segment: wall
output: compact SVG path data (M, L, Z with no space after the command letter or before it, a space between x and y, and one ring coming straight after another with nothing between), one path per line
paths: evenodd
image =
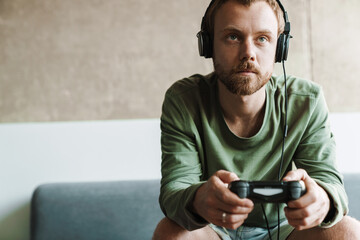
M206 73L211 71L210 61L205 61L197 56L196 35L207 0L197 1L179 1L141 0L124 1L112 0L54 0L50 1L40 0L0 0L0 85L0 122L57 121L112 119L127 118L153 118L159 116L164 93L171 83L178 79L196 72Z
M0 0L0 122L59 121L100 120L132 118L159 118L164 92L175 80L197 73L209 73L212 69L212 61L198 57L196 34L199 29L202 16L209 1L205 0L190 1L130 0L125 1L111 0L104 1L98 0ZM356 0L348 0L341 2L334 0L284 0L283 3L287 10L293 27L291 32L294 37L291 42L289 58L286 64L288 73L311 79L323 85L331 112L349 112L360 111L360 81L356 81L360 71L357 58L360 54L360 45L356 43L359 35L360 9L360 2ZM281 73L279 64L276 70Z

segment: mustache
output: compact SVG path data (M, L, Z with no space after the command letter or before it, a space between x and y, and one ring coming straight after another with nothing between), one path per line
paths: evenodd
M248 71L253 72L257 74L260 73L259 69L256 67L254 63L247 61L243 61L241 62L236 66L232 69L233 74L234 73L237 73L245 71Z

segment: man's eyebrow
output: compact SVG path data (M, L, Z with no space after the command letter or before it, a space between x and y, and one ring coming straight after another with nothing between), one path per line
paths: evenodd
M238 28L234 26L229 26L225 28L220 32L226 33L229 32L235 32L241 34L243 34L243 32ZM272 35L276 36L276 34L274 34L271 30L267 29L262 29L255 32L257 34Z
M272 32L273 31L267 30L261 30L256 32L257 34L272 35L277 35Z
M231 31L236 32L242 33L240 32L243 32L239 29L233 26L229 26L225 28L221 31L224 32L233 32Z

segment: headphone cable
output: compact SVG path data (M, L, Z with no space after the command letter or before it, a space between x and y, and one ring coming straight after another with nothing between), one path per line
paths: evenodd
M288 107L288 103L287 84L287 78L284 60L282 60L283 73L284 77L284 92L285 102L284 121L284 129L282 143L281 157L279 169L278 178L279 182L281 179L281 175L283 164L284 158L285 144L285 140L287 136L288 130L287 117ZM280 215L279 204L277 204L278 222L278 226L277 239L279 240L280 230Z
M266 222L268 233L270 240L272 240L272 239L271 235L268 221L264 208L263 203L261 203L261 206L264 217Z
M282 62L284 78L284 88L285 104L284 123L284 129L282 143L281 159L279 168L278 179L280 182L281 178L281 173L283 165L284 157L285 142L285 138L287 137L288 130L287 117L288 105L287 86L287 79L285 67L284 60Z

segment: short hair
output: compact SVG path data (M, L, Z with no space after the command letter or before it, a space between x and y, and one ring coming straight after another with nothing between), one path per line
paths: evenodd
M269 5L272 9L273 10L278 21L278 36L284 31L284 27L285 23L284 18L284 14L280 7L279 6L276 0L214 0L214 1L207 11L205 17L204 15L205 23L204 30L210 34L211 39L213 39L214 33L214 22L215 16L217 12L223 4L229 1L234 1L240 4L248 7L252 5L253 3L263 1L269 4Z

